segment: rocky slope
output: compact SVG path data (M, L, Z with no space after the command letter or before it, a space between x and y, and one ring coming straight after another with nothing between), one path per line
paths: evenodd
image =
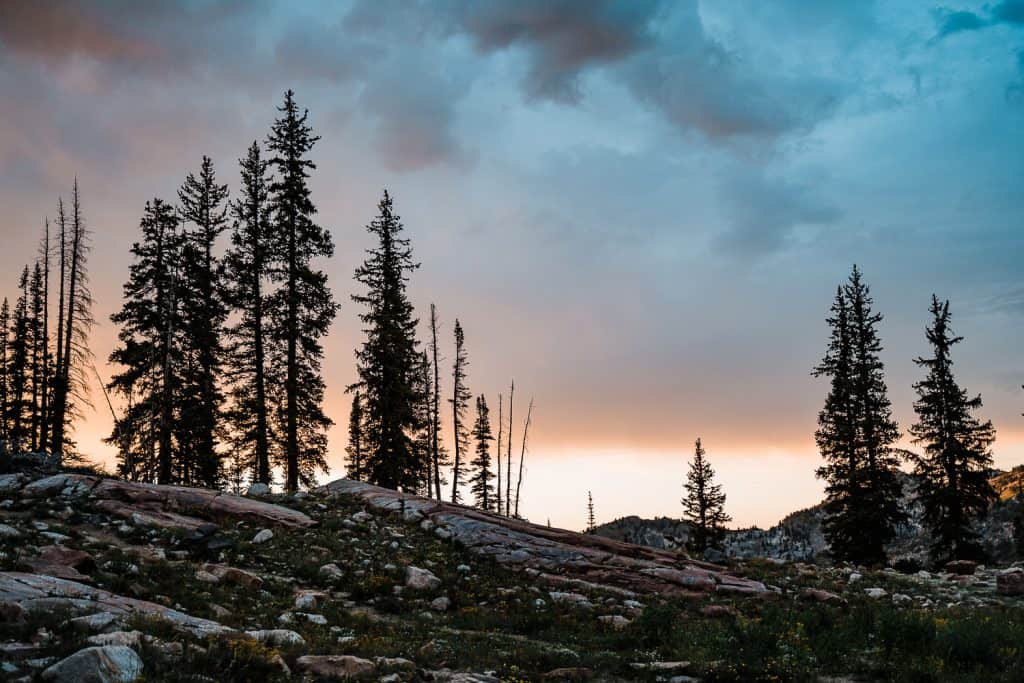
M888 611L892 622L929 609L945 620L950 609L1020 611L1016 595L1024 592L1024 569L962 568L964 575L876 573L752 561L719 565L691 559L677 552L541 526L346 480L296 495L239 496L197 489L128 483L89 474L0 475L0 678L27 681L258 681L371 679L389 681L652 680L813 680L810 672L863 673L884 665L863 660L872 643L862 624ZM850 631L838 640L811 642L820 633L807 620L824 620ZM1019 629L992 636L993 642L1024 637L1024 619ZM919 655L926 664L934 659L930 650Z

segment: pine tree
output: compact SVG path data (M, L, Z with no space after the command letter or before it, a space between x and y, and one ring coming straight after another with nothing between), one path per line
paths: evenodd
M229 345L227 360L227 373L231 387L231 407L227 415L231 425L231 437L235 457L254 482L271 485L271 440L269 416L267 326L268 295L265 285L269 270L269 254L271 234L267 187L268 183L267 162L262 159L259 145L255 140L248 150L246 157L240 160L241 196L232 205L234 220L230 248L224 257L226 293L229 306L240 313L235 324L228 329Z
M832 330L828 351L812 374L831 377L831 389L820 415L816 441L826 464L818 469L818 476L827 481L823 530L834 558L868 564L879 564L885 561L885 546L894 538L897 527L907 519L900 505L901 491L899 460L893 445L899 437L899 427L893 418L884 378L884 367L880 358L882 348L877 329L883 315L872 311L872 298L858 268L854 266L848 282L838 290L828 320Z
M499 393L498 431L496 449L496 480L495 503L495 510L498 515L502 514L502 449L503 419L503 396Z
M20 276L18 285L20 293L14 309L7 372L9 384L9 394L7 420L9 426L8 437L8 447L11 452L18 453L25 450L29 436L29 409L27 397L30 384L30 358L31 350L29 304L29 268L25 266Z
M45 307L43 289L42 265L38 261L33 268L29 286L29 383L29 419L30 425L29 448L33 453L41 450L42 423L43 419L42 406L42 398L46 391L43 374L43 360L47 352L47 343L43 336L43 320Z
M215 252L218 236L227 229L227 186L218 184L211 158L203 156L198 178L190 172L178 192L182 224L180 285L177 292L182 318L182 334L187 372L183 375L181 408L175 427L180 445L178 480L186 484L215 488L220 485L223 474L218 439L224 397L220 385L224 352L222 346L223 328L228 312L224 299L223 272Z
M90 234L86 226L81 207L79 188L76 178L73 186L70 225L66 224L61 205L60 214L62 242L61 265L63 282L66 268L67 295L61 297L64 307L62 319L63 327L61 340L63 345L55 371L51 451L62 458L68 455L68 434L75 419L80 416L81 406L89 406L86 369L91 363L92 356L88 344L88 336L94 322L91 311L92 301L89 285L87 259L90 248Z
M593 500L591 491L588 490L588 499L587 510L588 518L586 533L593 533L596 529L596 523Z
M49 445L50 413L50 398L53 382L51 374L51 359L49 317L50 302L49 295L51 247L50 240L50 224L47 218L44 223L44 235L40 250L40 260L42 268L42 306L41 345L41 368L40 373L42 383L40 401L39 450L45 451Z
M0 307L0 442L3 446L0 450L0 455L9 449L9 421L10 399L9 346L10 326L11 322L9 301L5 296Z
M493 475L491 468L491 446L490 442L494 440L492 433L488 406L484 395L479 395L476 400L477 417L473 429L473 435L476 445L476 454L474 459L471 463L471 473L469 482L475 499L475 504L478 508L489 511L494 510L494 487L491 482Z
M107 440L120 449L119 473L131 480L153 481L163 484L174 483L176 456L173 426L180 398L182 359L180 336L182 322L177 300L178 276L181 248L178 217L172 207L157 197L146 204L144 214L140 222L141 240L133 244L131 251L134 257L129 277L123 288L124 300L121 310L110 317L119 327L120 346L112 352L109 360L125 369L113 375L107 387L125 396L127 407Z
M706 459L700 438L695 443L695 455L690 465L685 486L686 496L682 502L684 506L684 518L692 524L689 545L690 551L702 553L709 548L720 548L724 537L724 524L732 520L724 511L726 497L719 484L714 483L714 471Z
M363 408L361 394L358 390L354 392L349 418L347 454L348 458L346 477L352 480L360 481L364 479L365 441Z
M433 433L433 373L428 354L424 350L419 357L419 362L415 369L414 391L418 399L416 403L416 425L412 439L417 461L421 465L420 482L417 488L417 492L428 497L432 496L433 486L433 466L432 455Z
M461 498L459 488L462 483L462 467L464 463L461 455L468 450L469 434L465 424L465 414L471 394L465 384L468 361L464 344L464 332L457 318L454 325L455 351L455 360L453 366L453 394L449 402L452 407L453 421L454 459L452 473L452 487L451 502L458 504Z
M953 559L981 559L984 553L972 524L998 498L989 481L989 471L992 465L991 446L996 436L991 421L982 422L971 413L982 407L981 395L971 398L953 377L951 349L964 338L955 335L950 327L951 314L948 301L942 302L933 295L930 311L933 317L932 323L926 330L926 337L932 347L933 357L915 359L915 363L927 370L926 378L914 384L918 397L914 405L918 420L910 429L914 442L924 447L924 453L914 458L915 472L920 478L919 495L924 507L924 518L933 542L931 553L937 562Z
M318 138L307 123L308 111L300 112L290 89L268 138L267 147L274 155L268 163L277 173L269 188L274 226L271 250L271 277L280 286L268 299L268 319L272 322L270 335L284 359L275 359L284 381L284 390L277 407L286 490L295 491L301 485L312 485L316 470L327 471L326 454L327 444L326 431L333 423L322 410L324 386L321 370L323 351L321 339L327 332L337 312L337 306L328 287L325 273L313 266L314 259L330 257L334 252L330 233L312 221L316 211L307 182L310 171L316 168L308 156Z
M366 307L360 315L367 338L357 353L359 382L351 388L360 388L364 395L367 444L365 463L367 480L380 486L407 491L417 491L425 464L418 460L419 455L412 438L418 426L417 404L423 399L418 394L415 380L420 359L415 334L417 322L406 293L408 275L420 265L413 261L409 241L401 236L403 227L399 216L393 213L392 197L386 190L378 205L379 214L366 228L378 241L355 272L355 279L366 288L366 293L352 296L352 300Z

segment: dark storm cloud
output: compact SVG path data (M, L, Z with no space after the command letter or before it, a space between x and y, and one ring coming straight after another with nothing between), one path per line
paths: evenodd
M962 32L975 31L999 24L1024 25L1024 0L1003 0L989 10L988 16L983 16L973 11L942 9L935 14L939 25L935 40L940 40L948 36Z

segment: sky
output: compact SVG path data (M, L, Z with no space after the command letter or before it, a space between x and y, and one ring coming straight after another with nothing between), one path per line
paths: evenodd
M0 292L14 298L17 274L34 255L43 225L77 176L92 237L91 273L97 323L91 335L98 373L106 379L117 330L108 317L118 308L143 205L155 195L172 201L183 179L209 154L221 180L238 189L238 160L253 140L264 140L286 89L292 88L321 139L313 150L312 198L336 245L335 256L321 265L342 308L325 344L326 413L332 418L328 479L341 476L354 350L362 340L352 274L371 242L365 230L384 187L390 190L421 265L409 284L420 317L436 302L447 339L457 316L466 331L470 388L493 404L515 378L516 460L527 400L535 399L520 510L533 520L577 529L585 524L587 491L592 491L598 522L629 514L678 516L686 465L699 435L726 493L735 525L766 525L821 500L813 433L828 384L810 375L828 340L825 318L836 288L856 262L864 272L879 311L890 396L901 428L909 425L931 294L951 300L955 330L967 339L956 349L956 374L998 429L994 462L1004 468L1024 461L1024 190L1024 0L977 2L803 0L630 0L453 0L60 2L0 3ZM86 455L111 465L110 414L96 387L76 437Z

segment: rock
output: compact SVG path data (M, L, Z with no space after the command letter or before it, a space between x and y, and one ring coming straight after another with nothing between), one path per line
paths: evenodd
M281 629L268 629L266 630L259 630L247 631L246 635L261 643L265 643L274 646L298 646L305 645L305 641L302 636L293 630Z
M714 604L704 606L700 609L700 613L704 616L713 618L734 617L739 616L739 612L733 607L726 605Z
M855 572L851 572L848 577L848 583L854 583L858 581L862 578L862 574Z
M397 657L379 657L375 659L375 663L379 670L385 673L412 672L416 671L416 664L408 659Z
M56 545L44 547L39 555L39 559L51 564L55 564L70 567L80 571L89 571L95 567L95 562L93 557L85 551L72 549Z
M635 670L643 671L647 671L665 674L666 673L682 673L688 670L692 664L688 661L671 661L669 662L653 662L631 663L629 666Z
M441 582L438 577L428 570L412 566L406 567L406 579L405 583L406 587L416 590L432 590L440 587Z
M118 620L117 616L109 612L99 612L90 615L74 618L68 622L76 631L90 633L99 633L104 631L115 625Z
M213 635L228 635L235 631L216 622L191 616L179 611L151 602L121 596L83 584L51 577L15 572L0 572L0 601L16 602L29 611L40 610L68 609L75 611L106 611L117 615L138 614L167 621L173 627L201 638Z
M262 496L269 495L271 491L269 485L257 482L250 485L247 490L246 495L251 497L256 496Z
M205 572L221 581L247 588L258 590L262 587L263 582L262 578L251 572L227 565L220 565L207 563L203 565L201 571Z
M327 600L327 594L321 591L305 590L301 590L296 593L295 602L295 608L301 610L315 609L321 606Z
M90 636L87 640L90 644L103 646L112 645L119 645L137 648L141 643L143 634L140 631L135 630L131 631L118 631Z
M320 567L318 573L321 579L328 581L337 581L344 578L344 573L336 563L330 563Z
M844 605L848 604L846 599L834 593L820 589L808 588L802 591L801 596L802 599L829 604Z
M293 615L310 623L318 625L327 625L327 618L320 614L301 612L295 612Z
M252 538L252 543L257 544L262 544L267 542L273 538L274 534L270 529L262 529Z
M49 667L42 674L42 679L64 683L130 683L140 677L143 671L143 662L130 647L119 645L86 647L85 648Z
M631 622L631 620L621 615L616 614L614 615L603 615L598 617L598 621L611 627L616 630L624 630Z
M296 666L299 671L328 679L339 680L373 676L376 672L376 666L372 661L349 655L307 655L296 659Z
M451 606L451 602L449 598L441 596L431 601L430 605L431 609L437 612L444 612L448 610Z
M886 596L887 592L884 588L877 587L866 588L864 592L871 598L874 599L880 599Z
M23 535L21 531L9 525L0 523L0 538L7 539L18 539Z
M557 603L570 604L586 608L594 607L587 597L581 594L573 592L561 592L551 591L549 594L552 600Z
M996 590L1000 595L1009 596L1017 596L1024 595L1024 568L1016 567L1012 567L999 572L996 576Z
M950 573L961 576L966 576L973 575L978 567L978 563L970 560L955 560L948 562L945 566L945 570Z

